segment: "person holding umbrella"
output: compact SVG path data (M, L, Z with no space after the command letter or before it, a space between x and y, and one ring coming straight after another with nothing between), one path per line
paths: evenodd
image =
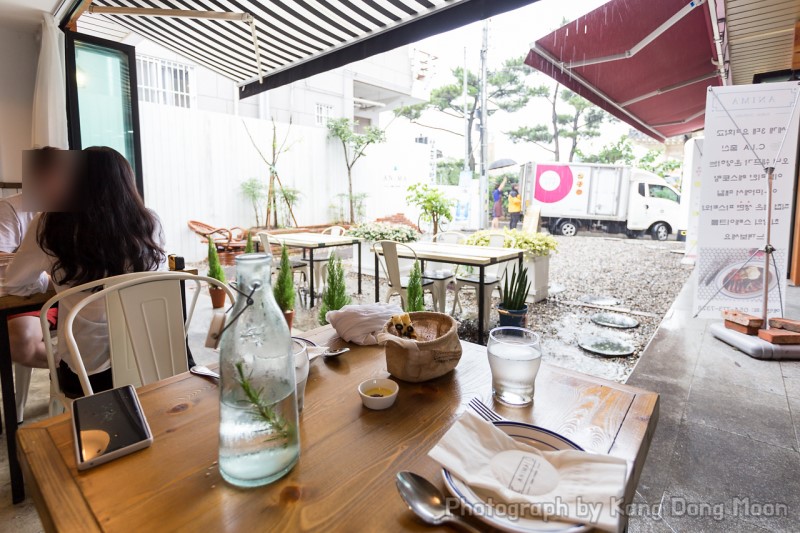
M494 229L499 228L499 220L503 215L502 197L503 197L502 191L507 181L505 176L493 191L493 218L490 226Z

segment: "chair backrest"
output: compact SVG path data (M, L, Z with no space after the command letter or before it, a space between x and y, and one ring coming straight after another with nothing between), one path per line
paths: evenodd
M506 270L510 262L503 262L491 265L486 268L486 273L494 276L501 280L505 275ZM489 247L503 248L505 243L505 235L502 233L490 233L489 238Z
M439 242L443 243L456 244L460 243L463 239L464 235L459 232L453 231L449 231L436 234L432 238L432 242Z
M223 288L232 302L234 294L228 286L211 278L178 272L146 272L113 277L83 285L62 292L45 305L41 317L46 317L46 311L60 299L72 294L103 286L102 290L90 294L77 303L65 318L63 325L67 347L71 358L71 366L78 376L86 396L93 393L73 331L75 317L89 304L104 297L106 306L112 374L114 386L147 384L188 370L186 347L186 334L198 298L201 281ZM183 318L180 285L181 280L194 282L198 286L189 305L185 323ZM55 361L46 331L45 339L51 373L55 370Z
M416 253L411 247L399 242L389 240L377 241L373 246L373 252L380 245L383 258L382 265L386 276L393 287L401 288L401 274L397 247L403 247L409 251L416 261Z
M346 231L344 227L336 225L329 227L322 231L321 233L324 234L328 234L334 236L339 236L343 235Z

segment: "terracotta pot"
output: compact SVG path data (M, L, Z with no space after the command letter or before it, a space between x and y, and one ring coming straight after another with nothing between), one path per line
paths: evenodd
M219 287L209 287L209 292L211 297L212 305L213 309L218 309L224 307L225 303L226 295L225 290Z
M293 324L293 320L295 313L294 309L289 311L284 311L284 316L288 326L291 331L291 329Z

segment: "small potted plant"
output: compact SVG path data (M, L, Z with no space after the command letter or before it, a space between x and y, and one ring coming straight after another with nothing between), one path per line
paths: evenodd
M246 244L244 249L244 253L254 253L255 251L254 244L252 238L252 233L253 232L249 231L247 233Z
M500 326L508 326L525 327L527 322L527 314L528 308L526 301L530 288L530 283L527 276L527 268L523 267L518 276L517 271L515 267L509 281L508 273L506 273L502 297L502 301L498 308L500 322Z
M416 312L425 310L424 301L424 297L421 274L420 265L418 261L415 261L409 277L408 285L406 291L406 312Z
M291 330L294 316L295 290L292 265L289 259L288 250L286 246L281 246L281 257L279 269L273 290L276 301L283 312L289 329Z
M209 235L208 242L208 277L218 280L222 283L226 282L225 274L220 262L216 246ZM211 298L213 308L217 309L221 308L225 305L226 291L220 287L213 286L209 286L209 291Z
M351 299L347 292L344 271L341 264L341 260L335 255L331 254L328 262L327 277L327 282L323 294L319 312L319 320L322 325L328 324L326 316L328 311L338 310L351 303Z

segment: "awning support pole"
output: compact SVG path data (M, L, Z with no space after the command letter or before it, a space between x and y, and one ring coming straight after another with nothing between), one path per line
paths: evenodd
M597 58L574 61L568 63L564 62L563 65L567 68L575 68L629 58L634 56L681 20L696 8L701 6L706 3L706 0L696 0L688 3L675 14L627 51L617 54ZM717 19L715 13L711 20Z
M259 83L263 83L263 72L255 20L251 13L243 13L208 11L152 8L106 7L89 5L87 13L130 16L140 16L201 19L240 21L246 23L250 26L258 73Z

